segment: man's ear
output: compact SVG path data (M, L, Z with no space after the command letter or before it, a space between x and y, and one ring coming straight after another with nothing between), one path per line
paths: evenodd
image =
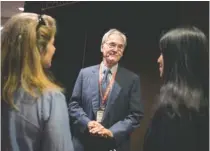
M103 47L105 46L101 45L101 52L103 52Z

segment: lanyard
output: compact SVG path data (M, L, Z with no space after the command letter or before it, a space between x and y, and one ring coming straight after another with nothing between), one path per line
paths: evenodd
M101 70L102 72L102 67L101 66L103 65L100 65L99 74L99 85L100 93L102 100L102 104L104 104L107 100L107 98L110 92L112 86L115 80L116 72L112 74L112 76L111 81L110 81L108 86L105 91L104 96L102 94L102 87L101 89L102 81L102 74Z

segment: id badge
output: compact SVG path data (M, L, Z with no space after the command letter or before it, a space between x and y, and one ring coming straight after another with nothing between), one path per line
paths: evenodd
M104 110L103 109L99 109L97 112L96 117L96 121L100 123L102 122L102 119L104 114Z

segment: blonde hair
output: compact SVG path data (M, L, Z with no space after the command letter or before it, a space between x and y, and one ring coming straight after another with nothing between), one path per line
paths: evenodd
M51 17L46 15L42 15L45 25L40 25L39 16L34 13L20 13L10 18L5 25L2 31L1 44L1 65L2 81L1 88L3 100L8 103L11 107L16 108L13 98L14 93L17 89L21 87L28 93L32 96L37 97L42 94L45 90L52 89L57 89L62 91L62 88L57 85L52 81L48 78L43 69L41 57L41 53L43 52L45 53L47 45L51 39L55 36L56 30L56 24L55 20ZM35 93L35 89L38 90L39 93ZM38 25L40 27L37 29Z

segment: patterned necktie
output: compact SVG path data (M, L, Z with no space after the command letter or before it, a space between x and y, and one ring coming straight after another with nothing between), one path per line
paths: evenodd
M102 81L102 86L101 84L102 88L102 95L104 96L106 89L109 83L109 79L108 76L111 72L110 69L106 69L105 71L104 69L104 75Z

